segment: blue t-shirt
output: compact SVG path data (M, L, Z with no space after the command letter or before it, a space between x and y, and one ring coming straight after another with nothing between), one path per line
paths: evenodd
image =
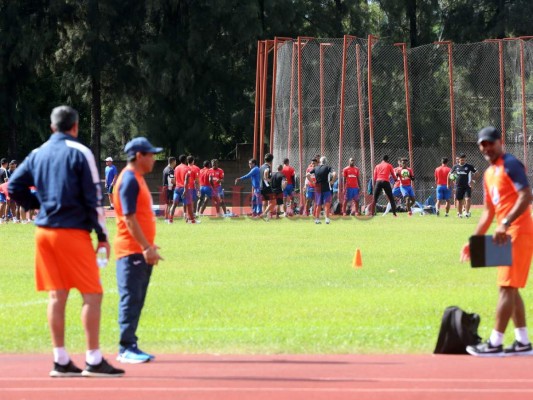
M250 172L249 173L241 177L240 180L245 180L250 179L251 181L252 187L256 189L260 187L260 183L261 179L260 175L260 171L259 167L255 166L250 170Z
M117 170L114 164L110 166L106 166L105 171L105 181L107 186L111 186L112 183L114 179L117 175Z
M137 210L137 201L140 189L139 184L137 180L133 171L126 170L123 175L119 190L120 201L122 206L122 210L124 215L128 215L135 214Z

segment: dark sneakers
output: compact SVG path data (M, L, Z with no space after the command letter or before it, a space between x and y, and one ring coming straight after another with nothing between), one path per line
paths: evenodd
M500 357L505 355L502 345L496 346L492 346L489 339L485 342L474 346L467 346L466 351L470 354L474 356L487 357Z
M85 377L99 377L104 378L108 377L110 378L123 376L125 372L124 370L115 368L108 363L105 359L102 359L101 363L97 365L91 365L86 362L86 368L82 371L81 375Z
M54 368L50 371L49 376L52 377L81 377L82 370L75 365L70 359L68 364L64 365L54 362Z
M515 340L511 346L504 349L505 356L514 356L533 355L533 349L531 343L525 344L522 343L516 340Z

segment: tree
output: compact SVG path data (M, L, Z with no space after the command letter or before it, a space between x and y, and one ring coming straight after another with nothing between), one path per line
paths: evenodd
M85 0L83 1L66 1L57 5L54 11L59 21L58 27L60 39L56 53L55 70L62 75L62 88L65 94L72 93L81 96L81 101L90 109L90 146L96 158L100 160L100 146L102 134L102 103L105 102L110 107L126 93L133 94L137 89L130 89L139 76L135 61L140 45L139 34L142 30L142 24L144 17L144 6L142 2L126 2L119 0Z
M54 91L54 81L47 69L46 58L55 42L54 32L51 28L54 22L50 15L47 1L18 1L0 0L0 131L6 140L0 140L0 153L11 158L21 159L34 147L38 145L49 132L49 122L45 116L50 114L43 113L43 106L55 98Z

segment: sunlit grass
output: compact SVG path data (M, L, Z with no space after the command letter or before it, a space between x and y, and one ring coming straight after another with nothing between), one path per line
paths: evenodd
M203 220L201 225L187 225L180 221L170 226L158 221L157 241L165 261L155 268L138 332L141 347L151 352L208 353L429 353L435 345L443 309L451 304L479 313L482 319L480 334L485 337L490 333L496 299L495 268L473 270L458 261L460 248L472 232L479 216L478 210L471 219L464 219L424 216L377 217L369 221L335 219L330 225L316 225L310 220L253 221L249 220ZM0 286L0 352L50 352L50 339L45 315L47 294L35 292L33 274L33 225L0 225L3 246ZM116 351L118 338L116 282L113 259L101 273L105 292L103 308L101 343L105 351ZM67 346L72 351L84 351L84 340L79 315L81 302L78 292L72 292L68 308ZM351 265L356 248L362 251L363 268L355 270ZM533 297L526 289L523 293L529 312L533 304ZM109 219L108 224L113 238L115 220Z

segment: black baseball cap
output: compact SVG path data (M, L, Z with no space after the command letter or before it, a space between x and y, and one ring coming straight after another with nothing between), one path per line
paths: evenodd
M482 129L478 132L478 138L477 143L479 144L484 141L490 142L494 142L497 140L501 140L502 137L501 134L495 127L490 126Z

